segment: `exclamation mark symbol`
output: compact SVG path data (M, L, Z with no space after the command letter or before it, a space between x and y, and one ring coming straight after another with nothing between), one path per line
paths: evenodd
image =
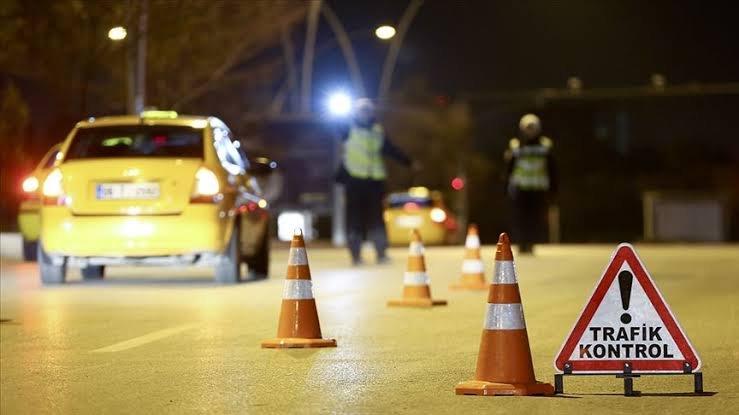
M631 272L624 270L619 273L618 278L620 292L621 298L622 306L624 310L628 310L630 302L632 282L633 282L633 276ZM620 317L621 322L625 324L630 323L632 319L629 313L624 312Z

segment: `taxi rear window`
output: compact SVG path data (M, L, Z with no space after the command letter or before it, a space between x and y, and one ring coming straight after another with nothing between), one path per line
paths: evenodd
M391 194L388 198L388 204L390 208L399 207L404 207L408 203L414 203L418 207L430 207L433 203L431 199L427 197L418 197L412 196L406 193L402 193L400 194Z
M204 149L203 130L190 127L133 125L132 126L96 127L80 128L71 142L64 160L98 158L125 158L148 157L177 158L203 158Z

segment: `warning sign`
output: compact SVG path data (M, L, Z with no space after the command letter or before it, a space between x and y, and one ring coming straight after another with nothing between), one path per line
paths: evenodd
M701 367L700 359L643 264L630 244L621 244L617 248L590 298L553 363L560 373L624 373L626 364L632 373L693 373Z

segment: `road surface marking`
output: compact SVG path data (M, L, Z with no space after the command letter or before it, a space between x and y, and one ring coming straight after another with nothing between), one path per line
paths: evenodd
M186 324L153 332L121 342L110 345L99 349L93 350L93 352L117 352L126 350L141 346L176 334L193 328L197 325L195 324Z

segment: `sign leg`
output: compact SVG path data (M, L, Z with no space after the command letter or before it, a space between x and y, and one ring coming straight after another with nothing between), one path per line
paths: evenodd
M561 374L555 374L554 379L555 386L555 390L554 393L557 394L562 394L563 392L563 375Z
M703 393L703 379L702 372L697 372L693 374L694 376L694 391L696 394L701 393Z
M623 378L624 382L624 396L634 396L633 385L633 378L629 377L625 377Z

